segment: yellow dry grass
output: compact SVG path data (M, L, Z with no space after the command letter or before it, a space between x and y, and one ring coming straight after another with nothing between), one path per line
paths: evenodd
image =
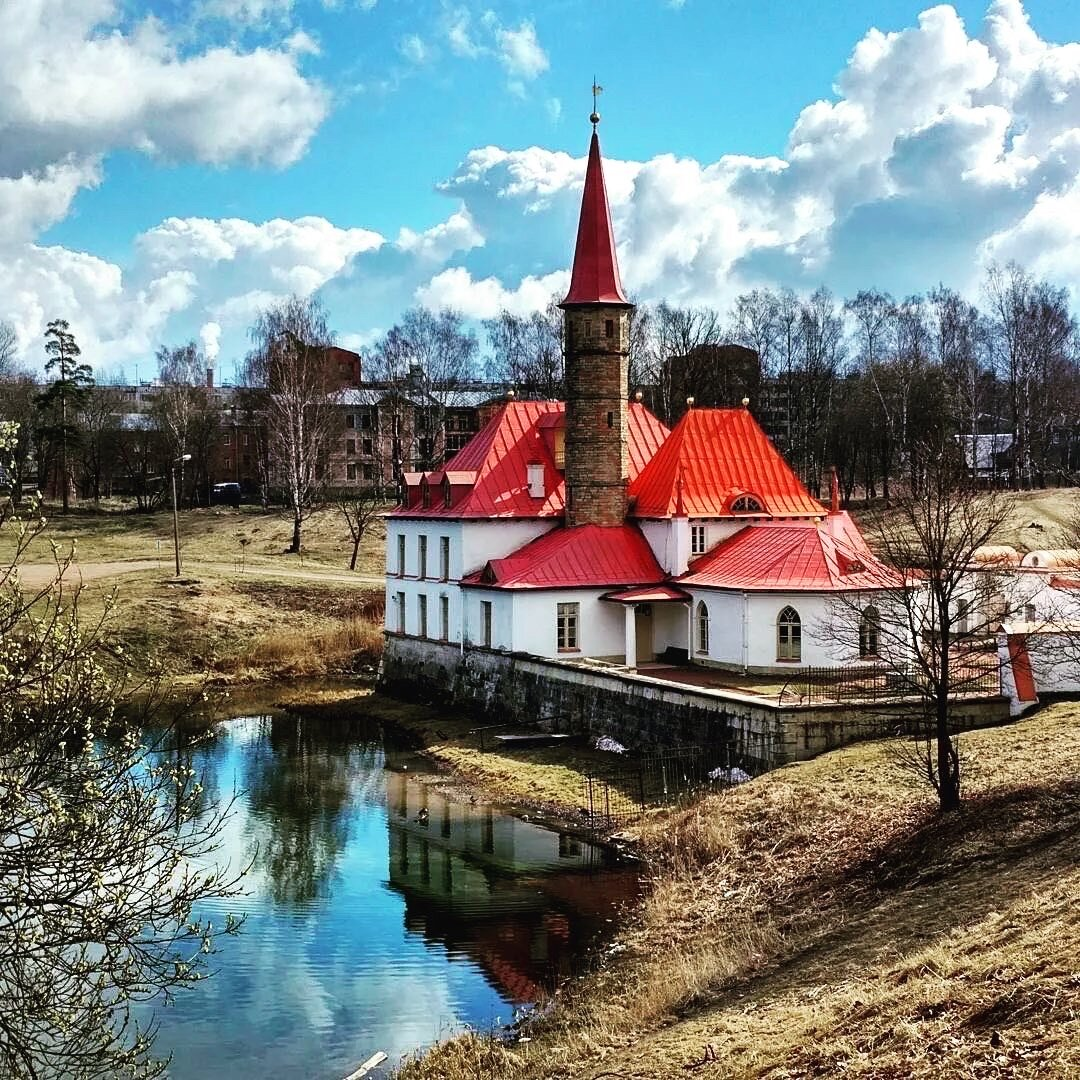
M1080 941L1074 917L1080 894L1077 842L1080 831L1080 707L1058 703L1022 723L964 735L965 755L977 766L963 810L943 819L922 790L896 774L885 743L865 744L782 769L644 827L640 838L652 869L651 889L606 962L564 991L552 1017L531 1031L528 1043L496 1045L476 1036L448 1043L401 1070L405 1078L668 1077L953 1077L1072 1076L1080 1073Z

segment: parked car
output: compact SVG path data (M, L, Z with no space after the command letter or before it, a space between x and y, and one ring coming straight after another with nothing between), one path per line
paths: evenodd
M220 504L238 507L243 499L240 483L230 482L214 484L211 493L211 504Z

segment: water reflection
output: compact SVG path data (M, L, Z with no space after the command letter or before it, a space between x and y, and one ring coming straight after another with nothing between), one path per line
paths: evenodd
M170 1076L182 1080L191 1077L342 1077L376 1048L397 1056L467 1023L487 1027L570 972L599 928L608 926L614 904L634 895L635 871L611 865L603 851L585 842L456 799L387 767L382 737L363 726L349 731L283 713L238 718L208 742L175 750L204 775L207 791L236 801L223 846L236 861L255 855L242 937L227 943L214 979L161 1013L160 1049L175 1054Z

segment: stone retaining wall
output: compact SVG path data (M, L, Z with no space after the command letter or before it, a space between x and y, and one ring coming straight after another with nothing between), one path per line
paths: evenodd
M565 730L611 735L633 748L698 745L714 748L719 759L727 746L730 762L756 772L812 756L846 744L891 733L914 711L910 703L875 703L836 705L782 706L736 693L681 686L629 672L587 668L540 658L472 647L462 651L457 646L387 634L380 685L390 693L410 699L441 700L467 709L490 721L549 722ZM997 697L965 701L958 721L963 729L984 726L1009 720L1008 699Z

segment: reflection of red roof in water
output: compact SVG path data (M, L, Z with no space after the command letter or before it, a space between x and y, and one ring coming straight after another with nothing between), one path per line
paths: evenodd
M810 495L747 409L690 409L681 419L649 463L629 488L636 517L672 517L678 508L680 477L682 482L681 498L690 517L726 517L744 514L760 516L795 516L824 515L825 507ZM756 511L738 509L740 496L761 508Z
M393 510L393 516L444 518L541 518L562 516L564 505L563 473L556 467L548 434L565 426L564 403L552 401L507 401L475 436L439 471L427 475L432 487L429 508L422 507L418 486L422 474L406 474L410 487L409 505ZM628 442L629 478L632 482L658 450L669 430L642 404L633 401L628 408ZM527 479L530 463L543 465L544 497L530 496ZM440 484L444 473L452 484L452 505L446 508Z
M842 591L900 587L903 582L902 576L877 560L847 513L829 514L824 522L809 520L767 521L750 524L692 563L687 574L678 583L736 589L771 590Z

